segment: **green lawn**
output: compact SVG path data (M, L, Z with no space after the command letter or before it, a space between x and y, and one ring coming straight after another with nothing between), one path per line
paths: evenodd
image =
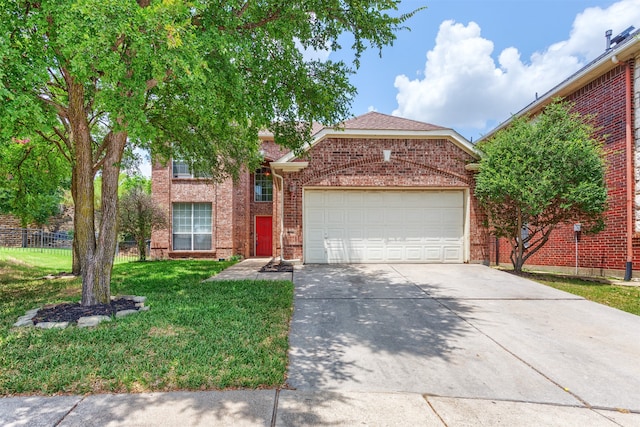
M112 294L146 295L150 311L104 323L96 328L82 329L71 327L64 330L42 330L34 328L11 328L12 324L27 310L44 304L65 301L78 301L80 297L80 279L41 279L43 275L69 270L53 259L27 259L15 254L0 253L0 391L0 395L29 394L128 392L272 387L282 385L285 381L288 325L292 311L293 285L289 281L273 282L232 281L206 282L201 281L229 266L231 262L199 261L177 261L133 262L116 265L113 272Z
M541 273L526 273L525 276L540 283L583 297L586 299L616 308L640 316L640 287L614 285L610 284L573 278Z

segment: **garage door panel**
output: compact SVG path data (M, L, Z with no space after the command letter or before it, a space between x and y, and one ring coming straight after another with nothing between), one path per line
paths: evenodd
M384 210L379 207L376 209L367 209L364 215L366 224L375 225L383 225L385 222L385 214Z
M461 262L462 258L461 248L457 247L445 247L444 250L444 262Z
M416 224L420 225L424 222L424 218L423 214L425 209L415 208L406 208L403 213L404 217L405 224Z
M365 262L385 262L384 255L384 249L380 247L367 247L365 251L365 257L367 261Z
M328 224L337 224L341 225L345 224L345 221L346 213L344 210L340 209L328 209L327 212L326 219Z
M402 246L398 246L386 245L386 252L385 256L386 262L401 262L405 260L405 248Z
M442 262L443 259L442 254L442 248L439 246L426 246L424 249L424 260L428 262Z
M325 221L324 214L325 212L316 208L317 209L309 209L307 213L307 220L310 225L318 225L323 226Z
M347 224L351 224L358 225L363 223L364 221L364 213L362 208L352 208L348 207L350 208L346 208L346 220Z
M413 262L419 262L423 260L424 256L424 252L422 247L420 246L406 246L405 251L405 255L406 261Z
M304 196L304 250L305 262L335 263L340 262L464 262L463 191L407 191L385 190L306 190Z

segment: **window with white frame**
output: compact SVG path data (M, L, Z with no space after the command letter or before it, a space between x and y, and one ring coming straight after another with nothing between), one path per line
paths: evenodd
M189 251L208 250L212 250L212 207L211 203L173 203L172 218L173 246L173 250Z
M193 173L190 168L188 163L183 161L177 160L172 160L172 172L173 178L207 178L211 176L203 173Z
M254 179L254 201L259 202L271 202L273 199L273 185L271 173L270 168L262 167L255 172Z

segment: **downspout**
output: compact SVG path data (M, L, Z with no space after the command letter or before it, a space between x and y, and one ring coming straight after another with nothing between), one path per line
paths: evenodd
M632 119L632 99L631 76L631 66L629 61L627 61L625 71L625 90L626 94L625 111L625 118L626 124L625 128L626 150L626 213L627 217L626 250L626 263L624 281L630 281L632 276L633 248L632 242L634 226L633 221L633 184L634 180L633 161L633 150L632 127L631 123Z
M280 263L285 262L291 262L297 260L286 260L284 257L284 247L283 243L284 239L284 181L283 176L280 175L272 168L273 177L274 176L280 180L280 187L281 191L280 202L280 231L279 235L280 247Z

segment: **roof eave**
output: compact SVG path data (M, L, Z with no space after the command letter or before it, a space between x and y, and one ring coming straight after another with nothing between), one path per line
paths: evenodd
M274 162L269 162L272 169L280 170L284 172L297 172L307 167L308 167L308 162L285 162L278 161Z

